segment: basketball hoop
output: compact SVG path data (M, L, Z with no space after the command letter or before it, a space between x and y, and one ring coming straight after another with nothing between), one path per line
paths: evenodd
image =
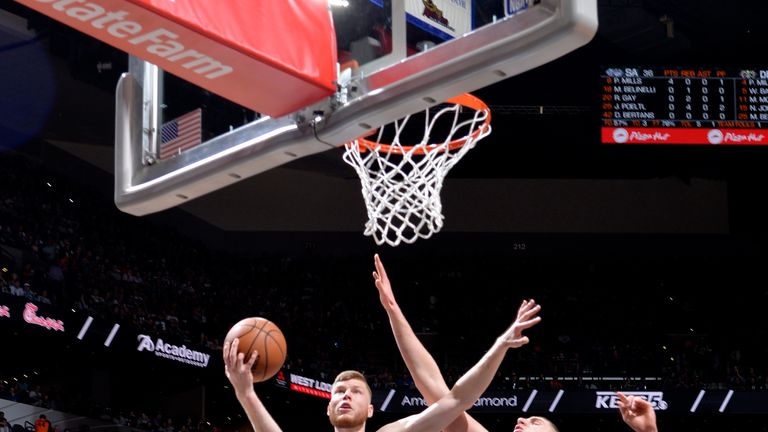
M422 113L407 116L381 128L366 136L345 144L344 161L355 168L361 180L362 190L369 219L365 226L364 235L373 236L378 246L385 243L396 247L400 242L413 243L419 238L428 238L442 228L444 219L440 195L444 179L448 172L476 143L491 132L491 118L490 111L486 104L478 98L469 94L464 94L450 99L444 104L429 108ZM410 119L419 115L425 117L423 134L417 124L407 125ZM383 140L389 140L392 144L382 144ZM367 139L376 134L376 141ZM438 131L449 132L442 137ZM403 142L417 142L411 146Z

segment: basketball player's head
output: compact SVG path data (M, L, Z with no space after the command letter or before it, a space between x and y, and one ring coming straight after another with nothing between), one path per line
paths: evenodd
M333 382L331 393L331 398L327 410L327 414L332 425L338 428L345 428L356 427L365 424L366 420L372 416L373 412L373 406L371 402L372 393L365 377L362 373L355 371L349 370L340 373Z
M518 418L516 425L513 432L559 432L556 426L550 421L543 417L534 416L525 418L522 417Z

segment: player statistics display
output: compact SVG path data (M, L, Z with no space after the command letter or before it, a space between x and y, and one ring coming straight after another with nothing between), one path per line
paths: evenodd
M689 144L712 145L768 145L768 69L687 68L679 67L668 68L648 67L610 67L602 69L601 82L601 109L602 115L601 142L605 144Z

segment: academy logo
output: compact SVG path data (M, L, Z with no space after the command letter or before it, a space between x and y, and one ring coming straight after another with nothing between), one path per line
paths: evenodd
M154 342L150 336L144 335L138 335L138 343L137 351L143 351L154 352L156 356L162 357L201 368L207 367L210 358L210 354L208 354L189 349L184 345L178 346L166 343L160 337Z

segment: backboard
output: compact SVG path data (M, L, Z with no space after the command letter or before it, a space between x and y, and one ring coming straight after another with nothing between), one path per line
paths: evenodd
M543 65L584 45L594 36L597 26L597 0L328 0L335 35L337 63L334 94L285 115L273 117L254 111L253 106L241 106L162 71L158 67L134 57L118 85L116 95L116 117L115 202L121 210L139 216L167 209L293 160L343 145L375 128L463 93L475 90Z

